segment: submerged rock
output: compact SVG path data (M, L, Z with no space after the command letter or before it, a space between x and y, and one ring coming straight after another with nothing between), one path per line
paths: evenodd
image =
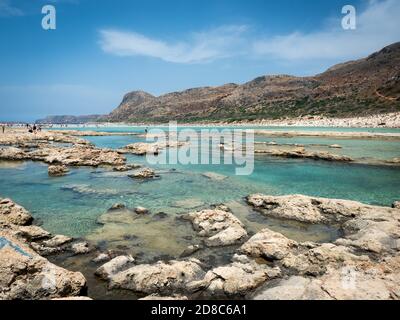
M204 205L204 203L201 199L193 198L188 198L190 199L179 200L174 202L174 206L181 208L188 209L194 209L200 207Z
M190 213L183 216L184 219L191 221L194 228L202 237L206 237L205 244L210 247L234 245L242 242L247 237L247 233L242 223L230 212L218 209L209 209L211 210L206 210Z
M68 170L67 166L63 165L50 165L48 168L48 172L49 176L62 176L68 173L69 170Z
M227 179L227 176L226 176L212 172L206 172L202 174L203 176L212 180L221 181Z

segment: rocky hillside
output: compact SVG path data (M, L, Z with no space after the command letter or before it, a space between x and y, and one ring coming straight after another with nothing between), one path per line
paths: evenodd
M120 105L108 116L102 119L107 121L158 122L173 120L190 122L195 121L232 121L289 118L301 116L311 116L320 115L330 117L336 117L359 116L400 111L400 42L391 45L363 59L340 64L333 67L321 74L311 77L296 77L287 75L271 76L262 76L242 85L228 84L218 87L206 87L190 89L182 92L175 92L156 97L142 91L135 91L127 94Z
M78 116L62 115L60 116L49 116L43 119L40 119L35 122L38 124L81 124L85 123L98 121L101 117L105 117L101 115L90 115Z

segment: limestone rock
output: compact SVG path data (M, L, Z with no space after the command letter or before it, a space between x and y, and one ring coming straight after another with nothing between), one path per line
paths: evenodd
M26 153L26 152L19 148L13 147L3 147L5 148L0 148L0 160L4 160L19 161L27 159L28 157Z
M106 263L97 269L95 273L96 275L97 276L105 280L106 280L115 275L134 262L134 260L132 256L119 256Z
M69 170L68 169L65 165L50 165L48 168L48 172L49 176L62 176L68 173Z
M0 199L0 223L12 224L21 226L30 224L33 219L30 213L25 209L21 206L15 203L9 199Z
M244 256L235 256L234 261L230 264L225 266L217 267L209 271L201 281L194 281L188 285L191 291L202 291L214 297L219 297L244 296L267 281L280 276L280 270L278 267L272 268L266 265L262 265Z
M264 229L249 239L240 249L241 252L247 255L255 258L260 257L264 258L268 260L281 260L291 252L292 248L297 246L296 242L287 238L281 234L272 231L268 229Z
M131 175L128 176L135 179L151 179L156 177L155 171L151 169L147 168L145 168Z
M72 244L70 249L73 253L77 255L80 254L86 254L90 252L91 250L89 243L85 242L78 242L80 243L76 243Z
M184 250L180 256L182 258L190 256L196 252L202 249L202 246L200 245L190 245Z
M217 209L210 209L191 213L190 213L182 217L190 221L191 221L194 228L198 232L200 236L206 237L205 244L210 247L221 246L226 246L236 244L242 242L247 237L247 233L242 223L230 212Z
M247 198L247 202L256 209L261 211L264 215L311 223L340 223L375 210L387 210L381 207L375 207L367 205L354 201L319 198L300 195L278 196L252 195Z
M143 156L149 154L156 155L160 152L159 147L157 144L145 143L133 143L135 144L126 145L124 149L128 152L137 155Z
M9 234L0 231L0 299L11 300L16 299L20 300L35 299L47 299L71 296L79 296L84 292L86 285L86 281L82 274L78 272L71 272L56 266L37 254L24 243L15 238Z
M201 267L199 260L191 259L187 261L180 261L158 262L154 264L150 264L138 265L116 274L110 277L110 288L125 289L150 294L154 293L166 295L187 291L187 283L204 278L204 272Z

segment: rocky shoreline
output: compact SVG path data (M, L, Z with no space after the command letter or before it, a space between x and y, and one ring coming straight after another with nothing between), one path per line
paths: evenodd
M99 254L96 261L100 265L94 274L108 283L108 290L123 289L152 300L163 299L218 299L222 298L239 299L336 299L340 300L357 299L400 299L400 210L397 202L393 204L393 208L372 206L353 201L319 198L297 195L282 196L250 195L246 202L262 215L311 224L317 223L335 225L342 230L342 236L330 243L299 242L266 228L249 237L245 226L225 205L184 215L204 240L203 255L207 253L207 248L233 246L238 248L232 251L231 262L223 265L209 266L200 258L196 258L196 249L188 253L187 257L142 264L137 264L133 257L124 255L114 257L105 253ZM23 208L8 199L0 199L0 206L0 267L0 299L44 299L80 297L85 294L86 281L81 273L68 271L52 264L42 256L68 251L81 255L89 252L77 249L89 246L60 235L54 236L37 226L32 225L32 216Z
M173 256L160 258L155 261L139 259L122 251L115 252L103 251L86 240L80 240L61 235L53 235L39 226L32 224L34 218L28 211L9 199L0 199L0 299L87 299L87 281L80 271L72 272L49 261L50 257L67 254L73 257L88 256L96 267L91 276L95 276L112 291L124 290L145 299L314 299L400 299L400 206L396 201L392 208L367 205L355 201L319 198L300 195L274 196L256 194L246 197L246 206L260 216L312 225L332 226L340 231L335 239L329 242L298 241L266 227L251 233L242 217L236 216L228 206L221 204L207 208L186 209L185 214L176 217L172 223L187 223L198 238L189 237L190 245L182 252L176 252ZM74 136L50 132L42 132L35 135L16 131L0 136L0 160L15 161L27 160L40 161L49 164L49 175L55 177L67 174L70 167L79 166L97 167L105 166L114 174L123 174L134 179L152 179L159 178L154 170L128 164L122 153L145 154L180 145L169 145L135 144L118 151L96 148L87 141ZM129 210L121 204L115 204L107 213L99 218L100 223L137 223L139 218L153 215L148 209L139 207ZM92 192L91 188L82 190L73 185L65 188L84 193ZM207 178L219 180L223 178L208 173ZM215 259L215 254L224 258Z

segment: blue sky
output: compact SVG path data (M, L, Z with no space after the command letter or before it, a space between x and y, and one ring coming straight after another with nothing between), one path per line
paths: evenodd
M168 1L102 0L0 0L0 121L31 121L46 115L107 113L117 106L126 92L140 89L156 95L198 86L219 85L230 82L243 83L263 74L290 74L302 76L316 74L336 63L363 57L389 44L400 40L400 1L396 0L319 0L282 0L278 1L256 0L241 1L237 0ZM44 31L41 26L41 7L47 4L53 4L57 11L57 30ZM341 8L347 4L355 5L357 12L357 29L344 31L341 27Z

